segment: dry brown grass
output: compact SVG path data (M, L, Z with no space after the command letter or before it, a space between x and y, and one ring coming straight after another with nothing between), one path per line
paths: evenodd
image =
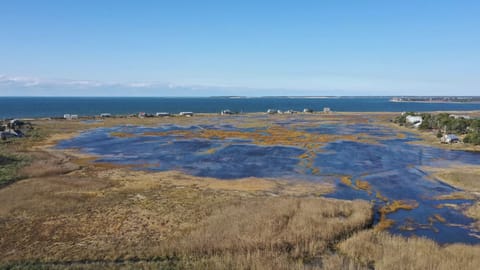
M384 269L395 270L411 269L428 270L448 270L453 269L476 270L480 264L480 246L475 246L460 244L449 245L442 247L430 240L422 238L405 238L398 236L393 236L385 232L378 232L370 230L360 232L352 237L339 244L339 250L343 254L357 263L380 270Z
M476 201L472 206L467 209L466 209L464 213L468 216L475 219L476 221L474 224L474 226L478 229L476 230L480 230L480 201Z
M416 266L437 266L435 259L422 257L423 244L413 245L403 238L388 240L391 236L355 236L340 245L341 254L335 253L335 244L368 225L372 218L371 206L365 202L357 201L350 202L319 198L318 196L332 191L332 185L319 185L298 181L290 182L253 178L229 181L193 177L177 172L151 173L132 171L107 164L91 164L92 158L72 152L63 158L45 157L46 161L25 169L26 174L35 177L15 183L0 190L0 266L16 266L18 270L30 267L34 269L233 269L366 269L373 265L379 269L423 269ZM41 128L48 129L49 139L40 144L33 142L17 145L23 152L34 146L37 151L42 151L59 139L69 138L85 128L116 126L122 124L156 125L166 123L183 125L213 123L209 117L198 116L190 118L177 117L167 118L112 118L100 123L84 124L78 121L38 121ZM459 269L478 264L468 246L440 248L434 244L430 256L442 256L450 262L444 265ZM337 121L353 123L369 120L363 114L337 114L304 116L319 121ZM300 133L289 133L265 142L270 145L302 137ZM80 168L72 172L55 169L69 163L76 164ZM321 139L318 145L304 140L301 147L311 150L331 137ZM247 120L244 125L257 126L266 124L269 120ZM226 116L216 122L221 123L239 123ZM404 263L400 260L414 252L418 255ZM282 134L282 129L272 128L272 134ZM400 204L389 209L407 209ZM426 262L411 262L415 257ZM457 258L456 250L464 258ZM287 116L273 116L280 119Z
M63 174L79 169L79 166L75 164L72 160L70 156L60 152L30 151L29 154L30 161L28 165L20 169L18 173L21 178L26 178L46 176L56 175Z
M355 265L347 260L324 254L336 241L371 223L372 211L369 203L358 201L350 202L319 198L318 195L332 191L333 186L301 182L276 181L272 179L246 179L230 181L193 177L177 172L150 173L116 168L108 168L86 162L79 170L66 174L46 176L20 181L0 190L0 265L18 264L24 262L37 262L37 266L55 269L70 267L80 269L98 267L116 269L123 265L153 269L166 266L178 269L223 269L227 268L244 269L317 269L323 264L333 270L335 265Z
M431 173L433 177L439 180L455 187L461 189L474 192L480 192L480 166L454 166L445 168L425 167L421 168Z
M359 201L349 202L316 198L289 198L275 197L273 198L251 198L220 209L215 211L185 238L183 246L179 245L180 251L187 251L187 254L196 253L210 255L227 251L243 253L262 251L263 252L286 252L294 258L305 259L312 258L324 252L330 243L336 239L344 237L353 231L367 226L370 222L371 208L368 203Z

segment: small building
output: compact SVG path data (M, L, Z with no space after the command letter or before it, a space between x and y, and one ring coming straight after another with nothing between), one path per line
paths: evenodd
M422 120L423 121L421 116L416 116L408 115L407 117L406 115L406 119L405 117L407 123L411 124L415 127L417 128L422 124Z
M0 138L3 140L5 140L9 138L20 137L24 136L22 135L24 134L19 131L15 131L10 129L11 130L5 131L1 131L0 134Z
M268 109L267 112L267 114L276 114L277 112L277 110L273 109Z
M315 111L312 109L308 108L304 108L303 112L306 113L312 113Z
M74 114L64 114L64 119L70 120L74 119L78 119L78 115Z
M227 110L222 110L221 113L221 115L231 115L234 113L230 110L226 109Z
M102 113L101 112L100 117L104 118L113 116L109 113Z
M194 113L192 112L180 112L179 115L181 116L185 116L190 117L194 115Z
M323 112L328 114L329 112L330 114L331 110L329 107L324 107L323 110Z
M441 142L443 143L450 144L455 143L459 143L460 141L460 140L456 135L452 134L446 134L441 137Z
M471 117L467 115L453 115L453 114L449 116L455 119L460 119L462 118L467 120L471 119Z
M171 114L167 112L157 112L155 115L158 117L164 117L172 115Z
M139 118L143 118L152 117L155 115L143 112L139 112L138 115Z

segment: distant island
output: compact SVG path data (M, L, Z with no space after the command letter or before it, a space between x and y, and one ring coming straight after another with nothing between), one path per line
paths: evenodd
M443 96L438 96L434 97L394 97L389 100L392 102L412 102L433 103L480 103L480 97L463 97Z

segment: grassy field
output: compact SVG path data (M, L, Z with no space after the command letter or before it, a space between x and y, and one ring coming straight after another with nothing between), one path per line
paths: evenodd
M480 246L475 246L460 244L456 244L444 246L440 246L433 241L421 238L405 238L398 236L393 236L387 233L370 230L365 230L355 235L339 244L339 252L360 265L363 266L380 270L385 269L393 270L412 269L438 270L459 269L477 269L480 264Z
M49 149L57 140L70 137L87 128L131 123L135 124L150 125L166 122L178 124L189 124L189 118L163 119L131 119L121 118L93 124L86 124L76 121L40 121L35 123L35 136L2 144L0 176L9 181L0 191L0 268L13 269L258 269L472 269L479 265L479 246L457 245L439 246L430 240L395 236L372 228L373 209L369 202L328 199L322 196L335 190L332 185L297 181L251 178L227 181L190 176L180 172L145 172L111 164L91 163L92 157L73 152ZM355 121L356 114L330 117L329 121ZM357 188L370 190L362 181L354 182L344 178ZM477 204L469 210L472 216L478 215L480 210ZM196 121L210 121L206 117Z

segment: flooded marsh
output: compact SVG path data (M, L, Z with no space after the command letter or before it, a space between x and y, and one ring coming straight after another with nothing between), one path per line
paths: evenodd
M226 181L250 177L279 179L289 181L309 181L315 183L327 183L335 185L335 190L325 197L351 200L360 199L372 201L376 210L375 221L378 229L386 229L393 233L408 236L424 236L441 243L480 243L480 234L472 218L463 213L478 200L478 196L448 196L461 189L441 182L425 168L442 168L448 166L465 166L476 167L480 165L480 154L475 152L453 151L409 143L419 140L414 134L394 129L378 123L373 116L337 116L331 115L319 116L299 115L277 117L257 115L255 116L207 117L192 118L180 124L165 123L150 127L126 125L90 129L71 139L60 141L56 147L61 149L74 148L97 157L94 162L133 166L137 170L158 171L178 171L194 176L218 178ZM439 207L442 205L453 205L456 207Z

